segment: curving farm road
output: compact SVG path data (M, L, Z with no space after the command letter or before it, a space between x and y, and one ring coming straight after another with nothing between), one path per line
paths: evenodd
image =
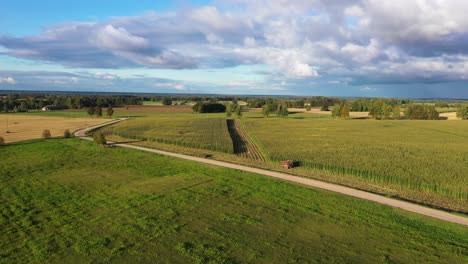
M303 177L262 169L220 161L202 158L181 154L159 150L127 144L118 144L116 146L148 152L192 161L244 171L258 174L275 178L308 186L322 189L338 193L363 199L375 202L430 217L466 226L468 226L468 218L463 216L449 213L444 211L431 208L416 204L363 191L352 188ZM79 130L74 133L76 137L79 137L88 140L92 139L85 136L87 132L94 129L126 120L126 118L116 119L116 120L95 126Z

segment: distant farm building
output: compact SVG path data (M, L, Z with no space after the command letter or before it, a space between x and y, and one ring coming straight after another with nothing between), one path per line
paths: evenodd
M42 111L49 111L60 110L64 110L68 109L68 106L58 105L48 105L44 107L43 106Z

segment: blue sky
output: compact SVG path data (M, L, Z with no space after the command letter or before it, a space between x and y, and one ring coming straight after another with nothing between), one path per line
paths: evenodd
M468 8L468 1L448 1L426 0L418 1L336 0L332 1L318 0L272 0L155 1L148 0L126 1L23 1L0 1L0 90L59 90L173 93L272 94L342 96L426 97L468 98L468 19L464 13Z

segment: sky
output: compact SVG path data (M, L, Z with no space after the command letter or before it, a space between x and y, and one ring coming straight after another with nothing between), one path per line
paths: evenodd
M38 1L14 0L0 0L0 90L40 90L163 93L255 94L270 95L392 97L435 98L468 98L468 1L464 0L202 0L183 1L129 0L83 0L79 1L47 0Z

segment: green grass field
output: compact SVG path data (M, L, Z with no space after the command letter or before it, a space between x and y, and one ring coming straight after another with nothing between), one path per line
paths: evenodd
M435 193L466 202L468 198L468 123L455 121L385 121L363 120L303 120L286 118L288 119L245 119L244 123L248 131L261 145L273 160L293 159L301 162L302 167L319 170L326 170L361 178L393 188L395 186L422 191L428 194Z
M233 153L233 144L228 131L225 118L200 118L197 114L197 117L168 117L148 118L134 119L115 125L108 129L111 133L128 138L159 142L218 151L229 153Z
M468 235L465 227L426 218L357 199L295 185L260 176L132 150L103 148L79 139L58 139L46 141L29 142L1 147L0 172L0 227L0 263L143 262L180 263L387 263L465 263L468 259Z

